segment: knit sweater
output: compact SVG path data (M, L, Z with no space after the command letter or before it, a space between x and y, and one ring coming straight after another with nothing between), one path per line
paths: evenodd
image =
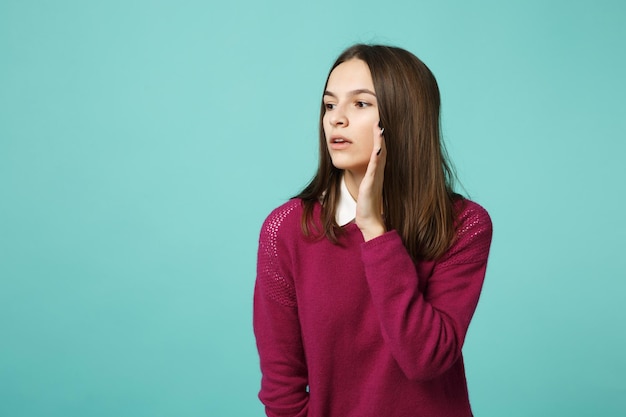
M302 203L295 198L274 210L264 222L260 235L254 302L254 326L262 374L260 396L269 417L419 417L472 416L469 401L461 349L481 292L492 235L491 221L486 211L475 203L465 199L458 218L456 238L449 250L437 261L413 262L395 229L366 242L355 223L344 226L337 245L325 238L305 237L301 231ZM318 204L314 211L314 221L319 222L321 210Z

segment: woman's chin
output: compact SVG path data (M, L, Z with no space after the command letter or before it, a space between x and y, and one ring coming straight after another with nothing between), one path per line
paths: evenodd
M334 167L341 170L354 172L356 173L360 172L364 173L367 169L367 163L355 163L355 161L349 161L343 158L331 158L332 163Z

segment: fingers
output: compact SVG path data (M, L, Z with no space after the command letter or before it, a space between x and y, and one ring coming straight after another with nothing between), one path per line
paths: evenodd
M384 135L384 128L379 127L379 122L373 126L373 147L372 156L368 168L373 168L372 173L373 174L382 169L383 169L386 161L386 147Z
M385 144L384 143L384 128L380 126L380 122L379 122L374 125L373 130L374 145L373 148L376 153L377 156L380 156L383 150Z
M373 186L375 182L382 184L382 179L384 168L386 161L386 148L383 134L384 130L379 127L377 122L373 127L373 147L369 163L364 177L370 180L365 183L370 186Z

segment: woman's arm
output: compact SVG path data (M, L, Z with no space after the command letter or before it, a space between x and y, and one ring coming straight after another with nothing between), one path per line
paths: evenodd
M306 417L308 408L308 394L307 389L308 381L293 281L288 273L287 251L279 241L280 225L285 216L277 210L270 215L264 224L260 236L257 263L257 276L254 297L253 322L262 373L261 389L258 396L266 408L267 417Z
M383 335L395 359L408 378L423 380L434 378L449 369L459 358L466 333L477 304L483 283L492 233L491 221L486 211L476 203L466 202L466 207L461 216L455 243L436 265L423 293L419 291L421 279L411 258L403 245L400 236L393 230L362 244L362 258L373 301L378 314Z

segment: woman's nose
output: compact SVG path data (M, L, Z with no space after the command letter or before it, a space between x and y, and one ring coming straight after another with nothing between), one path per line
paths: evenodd
M348 119L345 113L342 108L338 106L332 113L331 116L330 121L333 126L344 126L348 124Z

